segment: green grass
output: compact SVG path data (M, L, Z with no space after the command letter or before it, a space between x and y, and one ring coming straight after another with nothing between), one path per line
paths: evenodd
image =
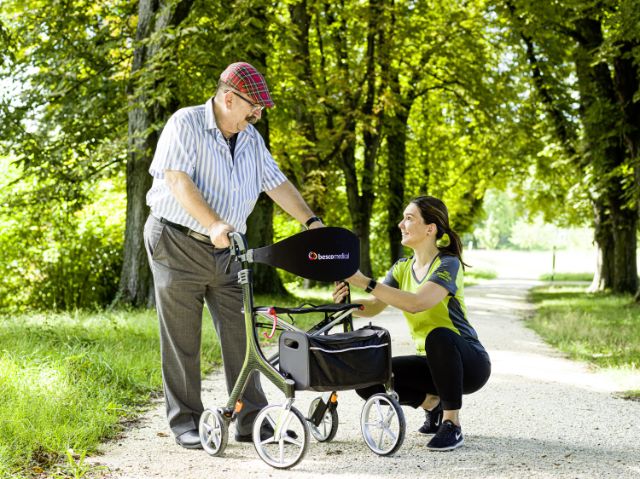
M550 273L544 274L540 276L540 281L587 281L589 282L593 280L593 273L554 273L553 275Z
M118 431L122 420L133 416L161 388L157 326L154 311L105 313L43 314L3 317L0 321L0 476L17 476L51 466L66 454L67 449L91 452L100 441ZM205 355L211 360L214 356L214 346L205 347Z
M467 277L475 279L494 279L497 277L497 273L493 270L485 269L481 269L471 267L465 270L465 280Z
M128 311L34 314L0 317L0 478L34 477L43 472L60 477L78 475L77 470L83 470L83 453L94 453L99 443L119 432L125 422L134 419L149 403L149 399L161 392L161 380L158 329L155 311ZM207 372L220 362L220 350L209 317L206 312L203 327L203 373ZM298 305L303 300L294 297L280 298L257 297L256 304Z
M497 273L495 271L487 269L482 269L470 267L465 270L464 275L464 286L472 286L478 284L482 280L490 279L494 279L497 277Z
M631 296L624 296L608 294L593 294L584 292L584 287L576 286L552 286L536 287L531 293L531 298L537 306L537 312L528 324L550 344L577 360L585 361L597 367L619 369L640 373L640 306L634 303ZM628 391L630 397L640 397L640 392Z

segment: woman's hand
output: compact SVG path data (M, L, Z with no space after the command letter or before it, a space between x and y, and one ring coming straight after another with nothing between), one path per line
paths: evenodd
M342 303L349 294L349 284L345 281L341 281L336 283L332 295L334 303Z

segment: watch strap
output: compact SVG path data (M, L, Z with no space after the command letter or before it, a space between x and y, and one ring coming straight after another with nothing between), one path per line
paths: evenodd
M366 288L365 287L365 292L370 293L374 290L377 285L377 281L374 280L376 279L371 278Z
M308 229L311 224L317 221L322 222L321 218L317 216L311 216L305 223L305 227Z

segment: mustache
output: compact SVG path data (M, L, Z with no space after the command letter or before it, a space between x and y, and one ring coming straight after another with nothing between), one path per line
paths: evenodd
M245 119L247 122L253 125L257 123L259 119L255 116L253 115L249 115L251 116L247 116Z

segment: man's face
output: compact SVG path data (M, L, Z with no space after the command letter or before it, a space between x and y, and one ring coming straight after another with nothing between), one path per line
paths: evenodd
M240 117L240 120L237 125L239 131L244 130L248 124L256 124L261 118L263 106L255 104L243 95L232 90L230 92L234 97L234 108Z

